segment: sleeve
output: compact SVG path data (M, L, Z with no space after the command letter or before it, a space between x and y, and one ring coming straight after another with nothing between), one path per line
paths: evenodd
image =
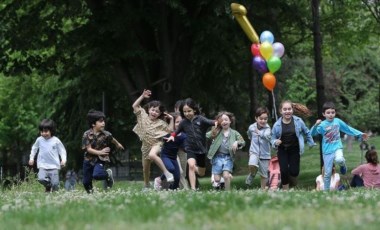
M337 120L339 123L340 131L344 132L345 133L350 136L359 137L359 140L361 140L361 137L363 133L360 131L348 125L343 121L341 119L337 119Z
M306 137L307 142L309 146L314 146L316 145L313 139L310 131L306 126L302 119L300 119L302 131L303 133Z
M364 165L361 165L357 167L351 171L351 174L354 175L360 175L358 176L362 175L363 171Z
M38 137L32 147L30 155L29 160L34 160L34 158L37 153L39 149L39 139Z
M278 149L277 148L277 146L275 144L276 140L280 138L280 136L278 135L280 135L278 130L276 129L278 129L276 125L277 122L276 122L273 127L272 130L271 134L272 133L270 142L272 146L272 148Z
M202 123L207 125L208 126L214 126L215 124L215 120L213 120L206 118L202 116L200 116L201 118Z
M82 147L81 145L82 150L86 150L87 146L90 144L89 139L87 133L88 132L85 132L82 137Z
M319 125L313 125L311 129L310 128L310 132L312 136L317 136L315 135L321 134L321 126Z
M61 157L62 161L65 161L66 163L67 159L67 153L65 148L62 142L57 138L57 142L58 152Z
M244 147L246 143L244 139L240 133L236 131L235 130L236 136L236 141L238 142L238 146L239 148L243 148Z
M264 139L269 142L271 141L271 130L270 128L266 128L260 131L259 132L260 137Z
M247 135L249 140L251 140L252 136L252 130L251 132L252 126L253 125L250 125L247 131Z
M213 132L209 131L206 133L206 138L209 139L211 138L211 133Z

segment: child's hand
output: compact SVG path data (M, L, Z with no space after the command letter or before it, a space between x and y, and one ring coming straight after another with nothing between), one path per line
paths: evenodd
M318 119L315 124L315 126L319 125L322 121L321 119Z
M171 137L167 138L166 142L174 141L174 136L169 136Z
M165 112L163 113L166 118L170 120L173 120L173 116L172 116L169 114Z
M28 162L30 166L33 166L34 164L34 160L29 160L29 162Z
M151 94L152 94L150 90L148 90L144 89L142 96L145 98L150 98Z
M233 152L237 152L236 151L238 148L238 142L236 141L232 144L232 148Z
M111 148L107 147L105 148L100 151L102 153L99 155L108 155L110 151L110 149Z
M367 133L363 133L362 136L363 141L367 141L369 137Z
M64 167L66 163L67 162L62 160L61 162L61 166L63 166Z
M280 139L276 139L278 140L275 140L275 145L277 146L281 145L282 141Z

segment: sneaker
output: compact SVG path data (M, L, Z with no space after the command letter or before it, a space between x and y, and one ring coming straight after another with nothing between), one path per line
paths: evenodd
M253 178L252 174L249 174L246 179L245 183L247 184L245 185L251 186L253 182Z
M173 182L174 182L174 177L172 173L168 172L165 176L166 177L166 181L170 183Z
M107 171L108 177L106 180L107 186L108 188L112 188L112 187L114 183L114 178L113 180L112 170L110 169L105 170Z
M346 165L344 164L345 165L341 165L340 168L340 173L343 175L345 175L347 171Z
M162 182L160 177L156 177L154 180L154 189L158 191L162 190Z

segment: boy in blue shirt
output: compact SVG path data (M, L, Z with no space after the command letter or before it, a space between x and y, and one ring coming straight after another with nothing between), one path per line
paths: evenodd
M345 158L343 156L343 145L340 136L340 132L346 133L348 135L356 137L360 139L367 140L368 136L364 133L360 131L353 128L340 119L335 117L336 115L336 111L334 103L330 102L325 102L322 109L323 111L322 115L326 118L323 122L319 118L311 129L311 135L316 136L314 135L321 134L322 136L322 148L324 167L325 171L324 176L324 190L327 191L330 189L330 183L332 170L334 161L340 165L340 171L342 175L346 174L347 170L345 162Z

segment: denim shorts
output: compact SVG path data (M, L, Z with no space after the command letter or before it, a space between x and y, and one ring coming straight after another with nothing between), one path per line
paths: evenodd
M212 165L212 174L219 174L219 175L223 173L223 171L228 171L232 173L233 165L233 161L230 155L228 154L218 154L214 156L211 163Z

